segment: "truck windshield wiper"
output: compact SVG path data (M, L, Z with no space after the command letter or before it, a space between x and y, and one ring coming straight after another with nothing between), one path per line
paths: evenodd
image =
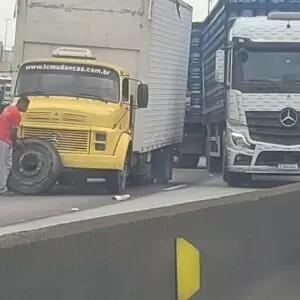
M276 88L280 91L281 90L280 83L277 82L273 80L267 79L250 79L252 80L247 80L243 82L246 83L250 83L265 84L269 84Z
M39 95L43 96L47 96L50 94L48 94L43 91L30 91L22 93L21 93L17 95L16 96L16 97L27 96L38 95L39 97Z
M261 83L270 83L274 85L278 86L278 82L275 81L270 79L253 79L249 80L245 80L245 82Z
M107 103L108 101L108 100L100 98L100 97L93 95L95 94L83 93L80 93L76 94L76 97L79 98L79 97L88 98L95 100L103 101Z

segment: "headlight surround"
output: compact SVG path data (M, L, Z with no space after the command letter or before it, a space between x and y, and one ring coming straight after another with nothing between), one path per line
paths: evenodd
M106 133L100 132L96 132L94 135L94 150L98 151L102 151L102 152L106 150L106 145L107 137Z
M248 149L252 149L253 150L255 146L249 142L248 142L246 138L242 133L232 132L231 133L231 137L232 141L236 146Z

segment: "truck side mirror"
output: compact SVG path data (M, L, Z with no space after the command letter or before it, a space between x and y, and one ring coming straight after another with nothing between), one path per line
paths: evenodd
M146 84L142 84L141 82L138 87L138 91L137 100L138 108L147 108L148 104L149 96L149 92L148 85Z
M221 50L217 50L215 60L215 80L217 83L224 84L225 80L225 75L224 71L225 65L225 51L220 49Z

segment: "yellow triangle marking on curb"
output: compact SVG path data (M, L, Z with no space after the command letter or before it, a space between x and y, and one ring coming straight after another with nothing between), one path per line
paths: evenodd
M200 290L201 286L200 282L201 278L200 275L201 263L201 259L200 252L189 242L182 238L176 238L176 269L177 291L177 300L187 300L191 298L194 294Z

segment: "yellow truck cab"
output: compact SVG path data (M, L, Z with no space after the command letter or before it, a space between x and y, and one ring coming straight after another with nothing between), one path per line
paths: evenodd
M117 66L96 60L89 49L77 48L61 48L55 50L51 58L30 60L25 62L20 66L15 88L15 100L23 94L30 99L30 106L28 112L23 115L20 136L25 140L25 149L19 149L14 153L13 168L8 184L13 190L25 194L34 194L43 192L52 188L56 183L67 184L85 182L88 177L95 177L106 178L108 192L119 194L125 192L126 182L133 162L131 149L132 145L132 126L134 110L140 108L146 108L148 103L148 86L129 77L129 73Z

